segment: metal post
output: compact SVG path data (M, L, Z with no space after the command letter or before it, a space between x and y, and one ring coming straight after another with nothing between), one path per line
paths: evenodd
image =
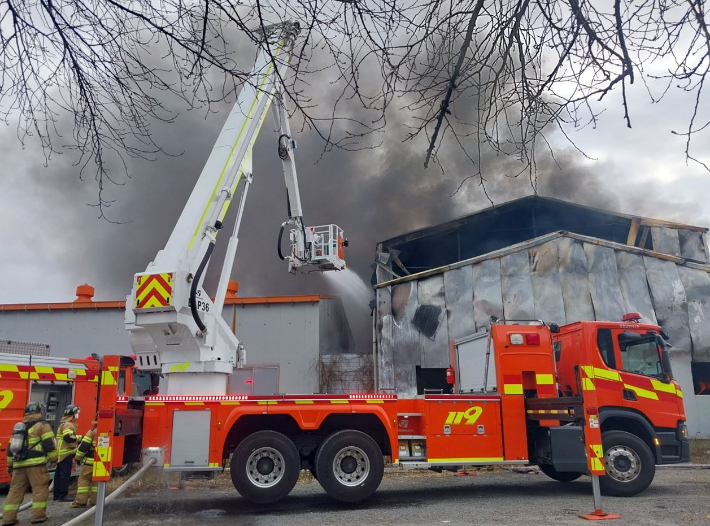
M94 526L103 526L103 520L105 503L106 493L106 482L98 482L97 500L95 518Z
M593 496L594 512L587 514L579 515L580 518L591 520L600 520L619 519L621 516L617 514L605 513L602 509L599 476L593 474L591 475L592 481Z
M601 512L602 508L601 501L599 478L597 475L592 475L593 503L595 512Z

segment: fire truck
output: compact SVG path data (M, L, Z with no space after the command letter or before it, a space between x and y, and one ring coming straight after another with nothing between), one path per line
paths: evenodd
M334 271L345 269L343 231L336 225L305 227L299 194L284 84L289 77L288 64L299 29L297 22L264 27L251 81L243 87L170 238L145 271L136 274L126 304L125 323L139 370L161 375L160 394L137 396L119 391L120 356L103 357L94 481L106 482L114 464L126 462L118 453L119 415L127 411L142 415L142 462L176 472L218 472L228 467L236 490L249 500L270 504L288 495L302 470L309 469L329 495L343 502L359 502L375 492L383 476L385 457L405 468L453 469L470 465L536 464L549 476L564 483L591 473L597 512L600 488L612 495L634 495L644 490L653 480L655 465L689 459L681 390L672 377L666 341L659 326L638 323L639 316L631 315L621 322L581 322L562 327L539 321L491 320L484 366L473 373L484 375L484 388L462 393L465 378L452 354L451 390L406 397L391 393L349 394L288 394L269 396L226 395L227 374L246 363L246 350L221 317L225 294L237 248L239 227L253 174L250 151L269 108L273 107L279 157L283 166L289 215L279 234L279 253L291 272ZM201 287L228 209L241 187L241 196L214 299ZM284 227L289 226L290 253L280 252ZM99 485L99 499L106 486Z
M293 488L302 469L309 469L329 495L343 502L358 502L370 496L381 482L386 457L400 467L448 470L474 465L533 464L553 479L566 483L587 474L598 475L602 492L619 496L632 496L646 489L654 479L655 465L689 461L681 387L671 376L666 341L659 326L631 322L580 322L560 327L540 322L514 322L499 320L490 325L485 368L477 372L497 386L474 393L457 393L456 384L464 380L454 367L449 371L454 393L430 393L414 396L386 394L230 396L226 395L157 395L138 397L119 395L115 382L102 385L99 430L105 430L105 448L116 425L114 416L128 409L143 412L142 461L153 459L166 471L191 472L221 471L228 466L233 483L240 495L258 503L272 503L286 496ZM104 468L110 471L112 458L103 450ZM120 357L106 357L103 364L118 363ZM122 462L114 450L113 461Z
M45 407L45 419L56 432L66 406L73 403L83 409L83 414L77 422L79 434L84 434L90 429L92 420L98 406L99 389L102 379L113 381L113 375L102 375L100 359L90 357L81 359L4 353L0 353L0 487L9 484L10 478L6 471L7 456L6 451L14 424L22 420L25 405L31 401L42 402ZM113 468L119 470L129 463L140 461L142 412L131 411L124 408L117 412L114 446L120 460ZM157 376L135 370L133 361L129 356L118 359L116 374L116 392L126 396L142 396L157 392Z

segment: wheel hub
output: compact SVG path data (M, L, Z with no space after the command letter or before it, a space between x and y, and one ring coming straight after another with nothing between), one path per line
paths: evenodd
M271 473L274 469L274 463L272 459L267 457L262 457L257 461L256 466L257 469L260 474L265 475Z
M632 449L626 446L614 446L609 448L605 454L605 465L607 474L616 480L622 482L629 482L637 478L641 470L641 460L637 453Z
M277 449L269 447L262 447L253 451L249 457L246 464L246 475L250 482L256 486L263 488L271 487L275 485L283 478L285 466L285 462L283 456Z
M362 484L368 476L370 472L370 460L366 453L358 447L353 446L349 446L340 450L335 456L333 462L333 473L338 481L345 486L356 486Z
M341 468L344 473L350 474L354 472L357 468L357 461L353 456L348 456L343 458L341 462Z

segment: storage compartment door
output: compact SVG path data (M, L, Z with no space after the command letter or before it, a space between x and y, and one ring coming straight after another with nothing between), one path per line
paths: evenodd
M200 467L209 467L209 452L211 421L211 410L194 411L178 410L176 409L173 414L173 428L170 467L183 467L187 468Z

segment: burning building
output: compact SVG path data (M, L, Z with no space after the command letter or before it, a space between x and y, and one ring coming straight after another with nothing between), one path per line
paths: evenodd
M377 388L405 394L421 393L424 389L445 387L445 371L451 364L452 342L468 341L486 332L491 316L510 319L540 319L561 324L584 320L621 320L624 313L638 312L643 322L660 324L670 338L673 373L683 389L690 436L710 438L710 395L710 361L710 274L706 228L600 210L555 199L532 196L493 207L460 219L401 235L377 244L375 279L375 373Z

